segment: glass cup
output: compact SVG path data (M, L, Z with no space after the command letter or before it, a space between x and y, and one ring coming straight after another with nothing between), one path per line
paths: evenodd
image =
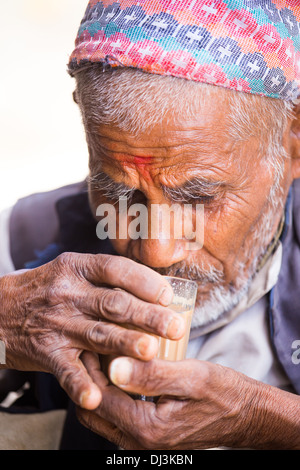
M186 325L185 334L180 340L171 340L157 336L159 343L159 349L156 358L171 361L179 361L185 359L190 333L191 322L194 311L197 293L197 283L189 280L176 277L164 276L167 281L169 282L173 289L174 294L172 304L167 308L170 308L177 313L184 317ZM135 395L132 397L145 401L155 401L155 397L148 397L144 395Z

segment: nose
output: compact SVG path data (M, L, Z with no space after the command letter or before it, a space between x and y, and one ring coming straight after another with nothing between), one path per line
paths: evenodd
M177 236L174 219L172 221L169 219L170 213L168 212L167 205L165 206L154 205L148 204L148 236L134 240L133 239L131 248L133 256L142 263L154 268L167 267L184 260L188 257L189 254L187 250L186 240L183 239ZM166 224L166 220L170 222Z
M132 241L132 253L134 257L147 266L155 268L168 267L187 258L188 254L185 248L185 243L181 240L164 239L160 238L161 239L140 239Z

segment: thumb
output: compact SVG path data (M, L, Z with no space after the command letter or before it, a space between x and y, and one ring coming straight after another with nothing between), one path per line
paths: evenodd
M146 363L137 359L126 357L119 357L110 362L109 375L112 382L124 391L150 396L170 395L180 397L191 398L196 400L202 398L203 386L208 380L209 368L206 362L192 359L177 361L170 361L154 359Z

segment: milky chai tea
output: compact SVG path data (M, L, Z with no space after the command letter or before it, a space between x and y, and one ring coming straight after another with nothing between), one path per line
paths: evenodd
M191 322L194 311L195 302L197 293L197 286L196 282L174 277L165 277L172 286L174 293L172 304L167 308L170 308L177 313L181 314L184 317L186 325L186 331L184 337L177 341L167 339L158 337L159 343L159 351L157 357L160 359L176 361L185 359L186 352L189 338Z
M167 308L170 308L177 313L181 314L185 318L186 326L185 335L178 341L166 339L161 337L157 337L159 341L159 349L156 358L171 361L177 361L185 359L190 332L191 322L194 311L195 304L197 293L197 283L193 281L188 280L175 277L164 276L172 286L174 294L172 304ZM139 395L134 397L146 401L153 401L154 397L147 397L143 395Z

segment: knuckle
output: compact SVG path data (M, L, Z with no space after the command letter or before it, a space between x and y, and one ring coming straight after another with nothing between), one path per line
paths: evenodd
M123 292L117 291L115 291L114 299L113 304L113 312L115 317L121 321L132 319L131 318L133 310L133 306L134 302L132 297L128 294Z
M143 313L142 319L144 324L146 326L152 330L158 330L158 332L163 331L160 327L161 319L161 310L156 305L152 304L145 303L142 313Z
M130 312L131 316L131 319L136 318L139 322L141 324L149 330L153 332L162 336L165 336L170 319L174 312L165 311L165 307L161 307L147 302L136 301L140 303L132 305Z
M48 283L45 289L45 296L47 300L50 305L65 302L69 296L69 294L73 288L71 281L66 277L56 277L49 282Z
M127 276L133 272L131 271L136 269L137 263L130 259L122 256L110 255L106 255L100 254L102 255L97 255L99 258L99 262L102 272L103 279L105 282L105 278L110 278L114 274L118 276L121 281L126 281Z
M55 263L59 268L63 268L69 265L74 259L74 254L69 252L65 252L58 255L59 256L55 259Z
M113 349L113 344L115 340L115 333L110 330L114 330L114 326L104 322L98 322L93 326L89 326L84 332L84 339L87 347L93 350L95 349L100 352L110 353Z
M85 337L88 344L93 347L95 344L100 345L104 344L106 339L100 324L95 322L95 324L91 327L89 327L86 331Z
M59 255L52 263L53 269L50 275L47 279L47 282L44 287L45 299L51 304L56 303L60 301L65 301L69 297L71 292L74 291L74 281L75 279L70 268L75 261L74 254L66 252Z
M99 302L99 307L100 311L105 317L112 318L117 321L121 321L128 320L130 317L132 306L132 301L131 297L127 294L120 291L112 290L108 290L103 293Z
M110 350L120 350L124 347L125 341L124 335L122 331L119 327L115 325L111 325L107 334L105 337L105 341L106 347Z
M108 289L102 292L101 295L96 301L98 304L98 308L100 312L101 313L105 316L109 316L113 313L115 305L114 299L115 299L114 291L109 289Z

